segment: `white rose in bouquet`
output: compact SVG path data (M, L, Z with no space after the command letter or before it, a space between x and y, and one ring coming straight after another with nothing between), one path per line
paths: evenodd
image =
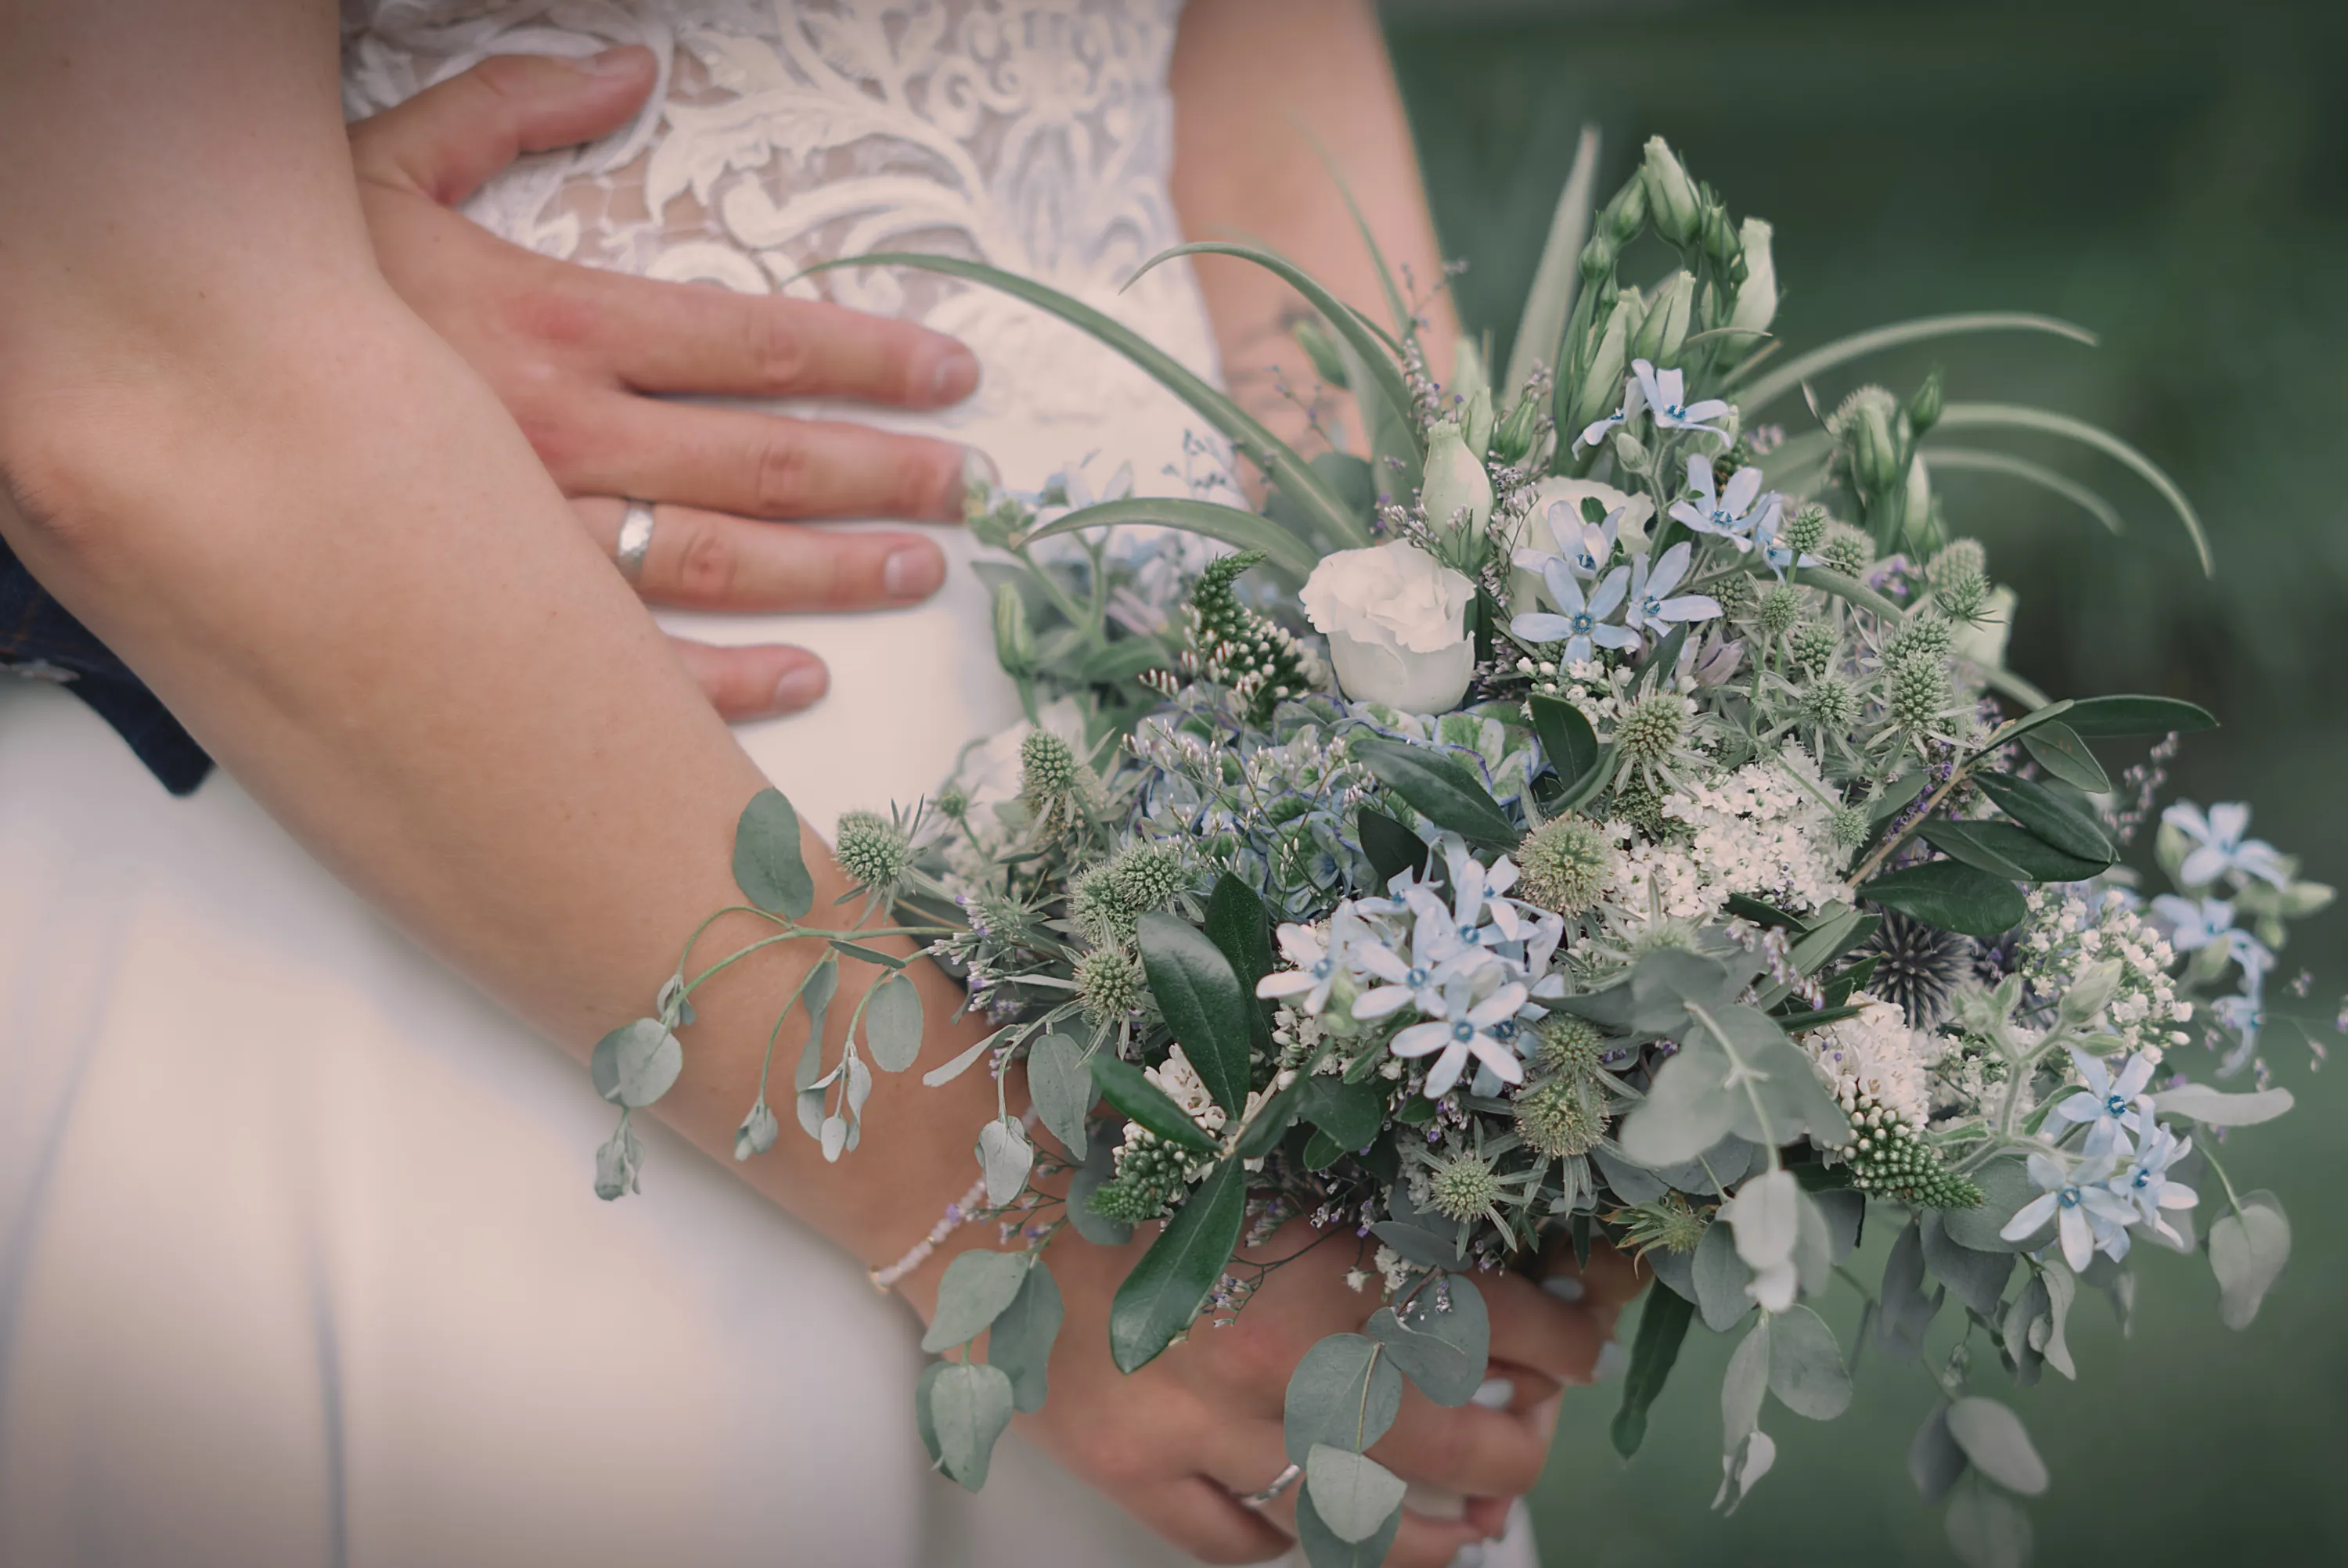
M1472 674L1475 649L1464 623L1475 593L1471 581L1405 540L1339 553L1323 558L1306 582L1299 598L1313 626L1327 636L1339 684L1346 697L1424 714L1445 713L1460 702Z

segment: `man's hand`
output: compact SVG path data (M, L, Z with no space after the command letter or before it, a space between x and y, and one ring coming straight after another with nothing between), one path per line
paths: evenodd
M657 394L847 397L911 408L939 408L968 395L980 378L976 358L952 337L819 302L738 294L715 286L656 282L552 260L505 242L450 210L520 154L583 142L616 128L639 108L656 77L650 53L629 47L578 62L526 56L496 57L350 128L351 152L379 266L393 287L496 391L598 542L614 549L626 497L659 503L638 588L649 601L743 611L877 610L917 603L942 583L946 563L933 541L911 531L841 533L775 525L773 519L889 518L943 523L959 519L967 464L985 461L952 442L663 400ZM678 650L721 713L735 719L788 712L817 700L829 682L816 656L788 646L725 649L679 641Z

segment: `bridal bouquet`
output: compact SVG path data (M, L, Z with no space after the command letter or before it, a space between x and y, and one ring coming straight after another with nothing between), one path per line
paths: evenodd
M1623 1248L1653 1272L1612 1435L1632 1455L1691 1326L1739 1337L1722 1389L1721 1507L1731 1508L1771 1469L1770 1402L1813 1420L1845 1409L1859 1347L1918 1366L1929 1404L1908 1463L1968 1563L2019 1563L2047 1472L2017 1416L1979 1385L2078 1375L2065 1324L2086 1290L2128 1314L2139 1245L2206 1255L2225 1323L2247 1326L2285 1264L2291 1230L2279 1200L2228 1180L2219 1141L2291 1108L2257 1054L2284 927L2332 897L2249 829L2247 806L2157 803L2178 735L2214 723L2192 703L2146 694L2050 700L2002 664L2016 597L1943 512L1935 471L1988 468L2117 515L2063 475L1951 435L2034 430L2099 447L2157 487L2209 559L2193 510L2159 469L2107 434L2051 412L1867 385L1787 429L1763 420L1819 375L1879 349L1962 332L2083 332L2040 316L1971 314L1913 322L1778 359L1769 226L1729 213L1658 138L1621 192L1591 212L1591 142L1567 188L1509 373L1495 385L1469 350L1438 385L1395 288L1389 329L1262 251L1196 244L1277 272L1319 313L1298 330L1325 382L1352 395L1370 450L1299 455L1207 384L1104 316L1031 282L948 257L874 256L1006 289L1091 331L1179 392L1262 477L1268 499L1134 497L1071 472L1037 495L979 497L1000 661L1025 693L1030 722L973 748L955 779L916 814L844 819L838 856L866 894L865 920L814 928L791 808L769 791L743 815L736 880L779 931L833 944L797 999L812 1027L793 1085L799 1122L834 1157L856 1145L871 1075L914 1060L922 1017L908 979L871 989L834 1061L820 1042L838 958L903 967L860 942L883 930L924 938L994 1030L932 1081L984 1065L1003 1090L975 1150L1003 1248L961 1254L945 1273L915 1416L938 1466L973 1489L1012 1412L1040 1406L1061 1307L1044 1249L1065 1227L1102 1245L1156 1232L1115 1300L1110 1350L1126 1370L1239 1314L1272 1269L1256 1248L1300 1217L1378 1303L1363 1330L1320 1341L1288 1385L1285 1426L1303 1543L1314 1564L1375 1563L1393 1536L1405 1484L1369 1456L1409 1382L1447 1406L1472 1397L1488 1360L1479 1276L1555 1249ZM624 1111L599 1170L606 1196L631 1185L639 1153L625 1119L674 1079L696 974L683 961L654 1012L603 1042L596 1081ZM1897 1232L1879 1281L1847 1266L1869 1224ZM2168 889L2150 896L2121 854L2147 826ZM763 1091L738 1140L747 1158L778 1135ZM2097 749L2134 736L2151 746L2115 779ZM1847 1335L1820 1313L1841 1292L1864 1302ZM1632 257L1662 263L1651 287L1622 280Z

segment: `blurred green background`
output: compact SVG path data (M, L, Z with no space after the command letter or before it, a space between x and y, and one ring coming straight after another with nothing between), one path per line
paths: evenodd
M1507 346L1582 121L1602 128L1601 200L1627 174L1646 135L1664 134L1735 211L1772 220L1783 305L1775 327L1796 348L1912 315L1983 308L2045 311L2101 333L2100 350L2035 337L1976 338L1891 355L1819 384L1822 400L1874 378L1905 395L1936 361L1953 399L2034 402L2106 425L2166 466L2200 506L2219 559L2211 580L2156 497L2114 463L2073 447L2012 444L2101 487L2129 520L2119 538L2066 503L1999 477L1941 478L1952 528L1985 541L1993 575L2022 592L2010 662L2055 695L2153 691L2205 703L2226 727L2188 739L2175 775L2186 796L2251 800L2255 832L2304 856L2311 877L2348 883L2338 780L2348 757L2348 376L2343 253L2348 240L2348 7L2329 4L1738 4L1389 0L1384 9L1447 253L1473 263L1455 287L1468 325ZM2335 1206L2348 1064L2312 1073L2308 1047L2280 1025L2266 1055L2302 1104L2285 1122L2234 1133L2224 1156L2239 1184L2273 1188L2295 1222L2295 1263L2247 1333L2220 1327L2205 1261L2153 1251L2130 1337L2098 1296L2081 1300L2071 1334L2084 1380L2010 1393L1992 1355L1975 1387L2013 1399L2055 1473L2053 1491L2032 1505L2042 1563L2348 1563L2348 1337L2334 1324L2348 1282L2348 1207ZM1816 1426L1773 1404L1763 1422L1781 1444L1777 1469L1733 1520L1708 1512L1717 1478L1718 1381L1731 1344L1694 1329L1643 1452L1626 1468L1605 1441L1617 1389L1570 1398L1538 1512L1550 1563L1576 1565L1950 1563L1941 1522L1907 1481L1903 1455L1931 1392L1916 1368L1864 1358L1853 1409ZM2277 980L2314 970L2304 1011L2325 1039L2347 975L2348 914L2302 925ZM1875 1234L1854 1267L1875 1278L1890 1235Z

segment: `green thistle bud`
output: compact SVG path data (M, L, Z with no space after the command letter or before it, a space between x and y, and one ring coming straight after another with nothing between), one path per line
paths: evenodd
M835 855L843 871L861 888L886 895L894 891L910 871L913 856L910 837L901 827L875 813L853 809L839 818Z
M1115 943L1130 938L1135 933L1136 915L1122 896L1107 866L1095 866L1078 873L1071 882L1068 898L1069 917L1085 934L1097 942Z
M1758 602L1756 619L1764 632L1773 638L1781 636L1792 629L1804 613L1806 606L1800 590L1787 584L1776 584L1762 595Z
M1868 533L1850 525L1830 520L1817 553L1825 567L1847 577L1861 579L1873 564L1876 553L1874 542Z
M1674 1191L1661 1199L1619 1212L1609 1218L1626 1226L1625 1239L1636 1256L1658 1248L1672 1254L1684 1255L1694 1253L1709 1224L1707 1217L1695 1213L1684 1196Z
M1123 905L1136 913L1162 907L1170 903L1184 886L1183 865L1176 851L1157 844L1138 844L1126 848L1109 864L1108 870Z
M1022 794L1032 803L1047 803L1064 798L1076 787L1080 765L1070 744L1058 734L1040 728L1031 731L1022 743Z
M1947 656L1953 642L1953 624L1945 618L1927 612L1913 614L1900 623L1887 644L1884 656L1887 665L1901 663L1918 658L1941 659Z
M1889 705L1894 724L1912 733L1926 733L1947 714L1951 701L1948 671L1942 659L1921 653L1891 665L1888 671L1890 685Z
M1809 680L1819 680L1833 665L1840 651L1840 635L1829 621L1811 620L1795 627L1788 637L1788 651L1795 663Z
M1435 1166L1427 1182L1430 1205L1452 1221L1464 1222L1475 1219L1495 1205L1502 1191L1491 1164L1480 1153L1462 1150L1442 1157Z
M1146 981L1138 964L1119 947L1106 946L1094 948L1076 960L1074 976L1087 1019L1096 1023L1113 1022L1128 1017L1139 1006L1146 992Z
M1575 916L1594 906L1613 869L1614 849L1602 829L1584 816L1567 812L1547 823L1523 841L1517 853L1519 875L1517 895L1560 915Z
M1826 537L1830 518L1823 507L1811 503L1800 508L1787 526L1782 536L1783 543L1798 556L1817 553Z
M1803 718L1823 730L1832 733L1847 733L1857 719L1860 705L1857 693L1849 682L1838 678L1827 677L1815 680L1803 690L1797 709Z
M1712 595L1722 607L1724 616L1732 620L1743 620L1752 615L1759 603L1759 591L1752 577L1739 574L1713 586Z
M1556 1080L1528 1091L1516 1101L1516 1112L1521 1134L1527 1144L1550 1159L1574 1156L1588 1153L1603 1137L1607 1120L1592 1103L1593 1094L1581 1082Z
M1536 1028L1540 1065L1557 1077L1581 1082L1592 1077L1601 1070L1601 1060L1610 1043L1605 1034L1589 1020L1569 1013L1550 1013Z
M1866 813L1853 806L1844 805L1834 809L1830 815L1830 831L1838 847L1846 852L1855 849L1868 838L1871 826Z
M1614 731L1614 743L1619 755L1631 764L1652 767L1667 761L1686 735L1692 712L1690 700L1675 692L1653 692L1635 702L1622 716Z
M942 790L934 800L938 810L952 821L961 822L966 818L971 804L967 793L958 784L950 784Z
M1977 540L1963 538L1953 541L1934 555L1927 568L1926 577L1939 605L1952 619L1971 622L1978 616L1988 597L1990 585L1985 574L1985 551Z
M1612 807L1615 817L1634 826L1652 840L1668 836L1671 822L1662 812L1662 794L1653 785L1642 779L1632 779L1617 787L1613 793Z

